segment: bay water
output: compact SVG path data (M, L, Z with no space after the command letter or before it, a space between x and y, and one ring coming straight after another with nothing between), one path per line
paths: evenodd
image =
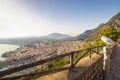
M20 47L19 46L19 45L6 44L0 44L0 61L4 61L6 59L2 57L2 53L3 54L6 52L14 50Z

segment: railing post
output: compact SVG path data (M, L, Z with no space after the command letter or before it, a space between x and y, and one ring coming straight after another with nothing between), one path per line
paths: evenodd
M99 55L99 47L97 47L97 52Z
M70 57L70 61L71 69L74 68L73 62L74 60L73 54L71 54Z
M108 46L104 46L106 47L103 47L104 57L103 65L103 69L104 73L102 74L104 74L103 78L105 79L103 80L108 80L109 71L110 65L109 50Z
M91 49L89 49L90 54L89 55L90 59L91 57Z

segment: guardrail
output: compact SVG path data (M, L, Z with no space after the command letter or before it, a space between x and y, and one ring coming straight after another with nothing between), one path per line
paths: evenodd
M103 46L98 46L96 47L90 48L82 50L76 51L71 52L59 55L49 58L38 61L24 65L9 69L8 70L0 71L0 80L14 80L24 77L28 77L30 78L37 75L40 76L46 75L48 74L55 73L57 72L66 70L74 68L77 63L84 57L89 55L90 58L92 53L97 53L98 55ZM61 68L57 69L51 70L40 72L34 72L22 75L15 76L11 77L4 77L6 76L17 72L22 71L26 69L40 65L51 62L51 61L55 61L57 59L63 59L65 57L67 56L69 57L69 61L67 62L70 62L70 66L65 66ZM100 64L93 64L95 65L99 65L102 66L101 63L100 59L98 62L100 61ZM96 68L92 66L89 68L94 68L94 69ZM79 56L79 54L81 54L82 52L82 55ZM77 59L74 57L77 56ZM100 66L96 66L98 67ZM90 71L89 73L91 73ZM84 74L86 74L85 72Z
M81 74L80 75L77 79L76 77L76 80L96 80L96 78L100 78L99 77L103 71L103 54L98 60L89 67Z
M105 78L108 77L109 73L110 65L110 59L114 49L116 46L116 44L112 46L109 46L108 50L108 54L107 63L104 63L103 65L105 55L103 55L96 61L91 65L84 71L83 70L83 74L82 72L79 77L74 80L109 80ZM103 70L103 69L105 66L106 68Z
M103 68L103 72L104 80L108 80L109 78L110 69L111 61L110 62L111 58L112 54L113 54L113 50L115 50L117 44L115 44L113 45L104 47L103 49L104 55Z

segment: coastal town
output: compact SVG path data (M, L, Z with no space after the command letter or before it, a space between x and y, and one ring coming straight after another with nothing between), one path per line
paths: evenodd
M48 58L54 56L67 53L68 52L74 51L78 50L78 46L80 46L84 43L83 42L75 40L54 40L56 41L42 42L35 42L27 43L23 45L20 46L20 47L13 51L7 52L3 54L3 57L6 57L6 60L3 62L1 62L0 67L0 68L4 68L2 67L7 68L5 67L9 68L18 66L23 65L37 61L41 60L42 59Z

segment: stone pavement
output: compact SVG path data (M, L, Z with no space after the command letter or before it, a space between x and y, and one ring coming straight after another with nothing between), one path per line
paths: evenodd
M114 48L113 53L111 57L110 65L110 69L109 80L120 80L120 45L118 45Z

